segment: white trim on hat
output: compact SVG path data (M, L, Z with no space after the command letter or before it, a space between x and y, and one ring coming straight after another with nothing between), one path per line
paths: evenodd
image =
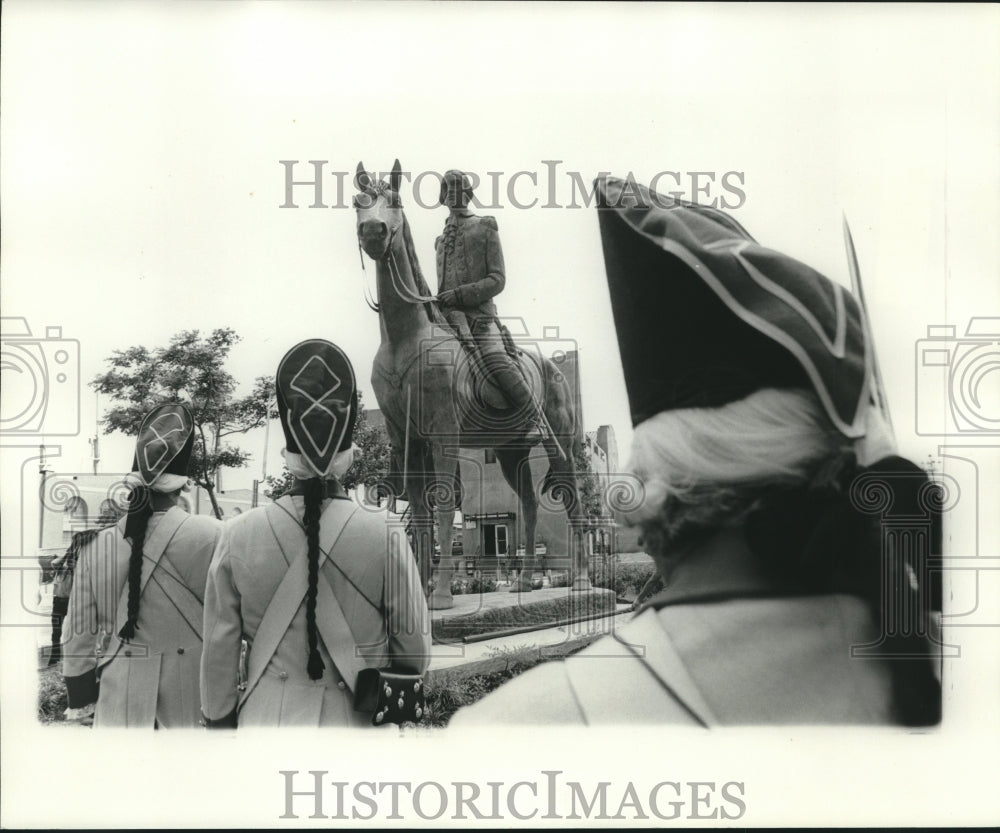
M169 494L184 488L187 484L189 479L186 475L164 473L154 479L152 483L146 484L138 471L133 471L125 477L124 481L128 486L142 485L147 485L152 491L163 494Z
M326 471L320 471L313 466L311 461L302 454L290 452L285 447L281 451L286 467L293 476L300 479L311 479L317 477L341 479L353 463L358 447L352 443L351 447L334 455Z

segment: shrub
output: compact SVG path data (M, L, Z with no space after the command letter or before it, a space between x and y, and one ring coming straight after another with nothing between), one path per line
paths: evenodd
M496 581L492 578L476 575L470 578L468 577L453 577L451 584L451 591L452 595L495 592L498 586Z
M444 727L459 708L472 704L517 675L546 660L535 646L519 645L514 647L491 648L488 653L491 657L504 659L506 663L504 669L484 674L457 678L447 677L439 683L428 684L426 691L426 713L421 725L435 727Z
M65 721L64 713L68 705L67 692L64 682L56 666L42 670L39 675L38 716L41 723L46 724Z
M591 568L591 578L593 586L612 589L618 598L634 600L646 582L655 572L655 565L651 563L633 563L621 564L615 559L611 559L606 562L602 560L594 563Z

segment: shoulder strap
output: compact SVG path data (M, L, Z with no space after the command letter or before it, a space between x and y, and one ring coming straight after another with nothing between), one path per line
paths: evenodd
M143 559L140 583L140 598L151 575L158 565L161 557L180 526L188 520L189 515L178 507L174 507L167 511L143 545ZM127 619L128 605L128 586L127 582L120 596L116 614L115 633L119 631Z
M295 514L291 500L283 498L265 508L265 516L270 524L272 533L289 567L266 609L256 633L248 664L247 684L240 698L240 707L244 704L259 681L293 619L308 589L307 551L302 549L294 559L289 558L289 545L293 542L298 543L305 533ZM353 501L332 500L322 516L323 526L320 541L320 565L325 560L327 552L333 547L357 506ZM319 582L317 602L321 600L323 588L330 589L326 582ZM330 605L317 603L317 622L320 620L319 609Z
M707 728L718 723L714 715L687 669L655 612L650 611L633 620L625 629L614 633L614 638L642 662L670 696L688 712L699 723Z
M180 587L180 592L176 595L167 592L167 588L160 584L161 588L180 615L199 639L202 640L202 630L204 615L204 608L203 604L185 582L179 573L170 561L168 556L164 555L160 560L159 565L162 573L170 577Z

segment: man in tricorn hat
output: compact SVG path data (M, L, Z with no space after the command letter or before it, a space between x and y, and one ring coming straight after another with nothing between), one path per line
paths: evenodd
M294 346L281 361L276 376L278 410L286 441L285 464L295 479L291 490L272 504L245 513L227 523L212 562L206 591L205 636L201 681L202 706L208 728L299 725L344 727L368 725L373 717L354 710L352 697L359 671L371 666L422 673L429 663L430 635L429 616L416 565L401 530L393 545L383 515L366 511L347 495L340 482L354 458L353 433L359 407L353 366L338 346L321 339L311 339ZM245 677L240 681L241 640L250 644Z
M131 474L128 512L116 525L102 530L82 547L76 567L68 613L63 668L70 708L82 708L96 700L95 726L158 728L193 727L199 724L198 691L205 581L210 561L222 524L213 518L189 515L180 505L183 492L189 490L187 473L194 440L194 424L190 413L182 404L168 403L153 409L141 422Z
M494 299L505 287L505 266L495 218L477 216L467 209L474 193L469 177L461 171L449 170L443 175L439 201L450 209L443 233L435 242L439 292L437 298L446 319L464 341L473 343L485 374L501 389L514 409L527 415L527 440L540 439L538 406L527 381L506 349L499 327Z
M599 219L612 306L635 433L629 469L642 486L627 518L642 528L643 540L666 586L617 632L567 660L536 667L455 716L451 725L504 722L733 724L877 724L932 725L940 721L940 688L928 626L929 572L902 547L883 552L879 519L852 497L858 483L885 483L908 506L928 483L923 470L892 454L888 432L871 402L872 350L855 297L804 264L758 244L736 221L719 211L667 198L619 179L598 181Z

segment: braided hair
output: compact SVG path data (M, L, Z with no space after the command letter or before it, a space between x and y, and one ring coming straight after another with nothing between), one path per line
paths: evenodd
M926 634L930 611L940 609L939 592L926 565L915 560L909 548L884 544L878 518L858 512L849 498L850 481L865 471L878 475L893 491L896 502L917 501L906 484L924 482L906 475L920 472L915 465L899 457L889 457L866 469L847 468L836 483L822 489L794 489L771 494L747 520L746 529L749 545L775 577L791 587L822 593L847 593L864 599L881 629L881 639L870 655L886 658L890 671L896 720L906 726L932 726L941 721L941 686L934 672ZM941 549L936 529L932 531L929 549L934 553Z
M306 619L308 646L307 671L311 680L318 680L322 677L325 667L318 649L318 637L316 621L316 606L318 586L319 560L319 541L321 506L325 495L325 483L319 478L310 478L303 482L305 508L303 520L307 539L308 585L306 597Z
M139 612L141 588L141 573L144 554L143 550L145 537L152 511L149 488L139 484L131 490L128 497L129 510L129 520L126 526L126 538L130 543L130 553L128 569L128 589L127 618L118 635L122 640L129 641L135 637L135 632L138 628L137 621Z

